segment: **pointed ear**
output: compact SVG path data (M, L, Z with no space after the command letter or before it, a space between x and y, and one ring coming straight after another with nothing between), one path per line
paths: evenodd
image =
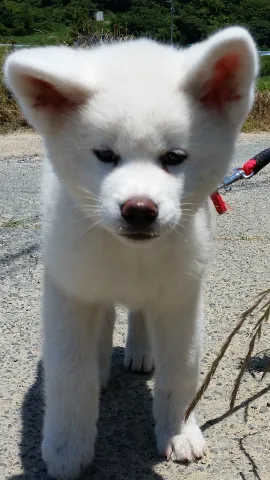
M239 116L239 122L241 122L241 117L245 118L251 107L253 102L255 80L258 72L258 54L254 41L248 32L244 28L236 27L230 27L214 35L202 43L188 49L189 61L187 77L185 77L185 82L189 93L198 100L205 109L218 112L221 114L236 116L235 123L238 121L237 116Z
M63 118L69 113L86 103L93 91L85 74L84 62L81 61L82 53L68 47L45 47L41 48L25 49L11 54L6 60L4 69L5 79L7 85L19 102L26 117L32 125L42 132L52 127L54 128L63 123Z

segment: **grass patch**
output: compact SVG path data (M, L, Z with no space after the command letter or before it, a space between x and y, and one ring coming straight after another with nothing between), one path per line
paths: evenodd
M266 237L254 235L247 235L241 234L239 235L224 235L214 236L214 240L217 241L231 241L229 242L236 241L244 241L249 242L256 241L258 242L268 240L268 238Z
M25 129L29 127L27 122L20 110L17 104L10 93L6 88L3 82L3 75L2 70L3 64L7 54L9 53L9 48L0 48L0 71L1 69L0 78L0 133L6 133L17 130L23 128Z
M260 59L260 76L263 77L270 76L270 56L262 56Z
M22 36L0 36L0 43L5 44L13 44L31 46L37 46L54 45L65 44L69 42L70 38L70 27L61 26L61 28L56 29L53 31L48 32L40 31L34 33L30 35Z
M16 228L20 227L24 224L24 220L20 220L12 219L12 218L5 222L4 222L1 224L0 225L1 228Z
M270 91L270 76L263 76L265 77L260 77L257 82L257 89L260 91Z
M245 132L254 132L252 133L261 132L270 132L270 90L265 91L257 91L255 96L255 100L253 108L244 125L243 130Z
M40 223L30 222L26 219L18 219L12 218L2 223L0 223L0 228L21 228L34 229L38 229L41 227Z

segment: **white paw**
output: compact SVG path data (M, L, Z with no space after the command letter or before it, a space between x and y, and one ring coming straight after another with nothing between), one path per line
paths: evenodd
M166 433L156 430L157 442L158 450L160 454L168 459L172 457L172 460L180 462L190 462L201 458L205 455L206 451L206 443L204 439L203 435L199 427L195 424L187 424L183 426L181 434L169 437Z
M154 364L153 357L150 351L134 351L127 349L126 349L125 353L124 364L125 368L134 372L141 372L148 373L152 371L154 367Z
M48 474L52 477L58 480L73 480L79 477L92 462L94 454L94 442L88 438L82 439L77 443L68 436L68 431L67 434L67 438L56 441L50 441L45 438L42 444L42 456L43 460L47 466Z

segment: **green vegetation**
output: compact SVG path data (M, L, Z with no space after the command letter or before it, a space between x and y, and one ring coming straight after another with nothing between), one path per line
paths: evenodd
M0 79L0 132L3 133L17 129L22 128L27 128L28 125L17 104L14 100L1 81L1 76ZM9 48L2 47L0 50L0 71L2 71L2 66L5 58L9 51Z
M264 77L269 76L270 78L270 56L263 56L262 58L261 56L260 74L260 75Z
M254 105L252 111L248 117L245 123L243 130L245 132L253 132L270 131L270 90L266 91L257 91L255 98Z
M39 229L40 227L40 222L36 222L30 221L26 219L16 219L12 218L2 223L1 222L0 220L0 228L22 228Z
M267 76L263 77L263 76L259 78L257 82L257 87L259 91L270 91L270 76Z
M145 35L166 41L170 40L170 2L166 0L1 0L0 7L0 42L6 43L10 41L27 44L71 43L74 31L74 26L79 30L86 20L91 19L92 27L94 31L104 28L112 31L116 28L124 34ZM174 42L184 45L190 44L202 39L215 30L223 26L237 24L247 26L256 39L260 48L270 48L270 0L174 0ZM95 22L94 13L98 10L105 11L105 22Z
M47 45L56 45L60 43L70 43L70 34L72 30L65 27L56 27L51 31L36 31L32 34L20 36L9 36L5 37L0 35L0 43L9 44L14 44L36 46L36 45L40 46Z
M1 228L14 228L21 227L23 224L24 223L23 220L21 220L11 219L1 224L0 225Z
M6 0L0 0L0 43L10 43L30 45L72 44L76 41L83 45L94 43L101 38L110 39L124 39L129 36L147 36L164 41L170 41L170 2L166 0ZM221 27L237 24L248 27L255 38L260 49L270 49L270 0L173 0L174 10L174 21L173 42L182 45L191 44L200 40ZM264 56L261 60L260 77L257 84L257 92L254 107L244 127L244 131L270 131L270 57ZM27 124L16 103L0 80L0 133L22 128L27 128ZM95 22L94 15L99 9L105 13L104 22ZM8 52L7 48L0 47L0 71L5 56Z

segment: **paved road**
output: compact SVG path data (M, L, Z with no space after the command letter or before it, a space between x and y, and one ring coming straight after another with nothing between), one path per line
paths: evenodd
M254 359L252 375L246 372L233 416L226 415L231 388L247 343L252 320L236 338L198 409L198 416L208 441L209 453L203 461L188 467L162 461L156 455L151 414L151 392L153 385L151 377L125 373L123 366L123 348L126 329L124 310L119 312L114 344L112 380L108 390L101 398L101 412L96 457L90 478L94 480L174 480L178 479L269 480L270 409L269 378L259 383L260 371L265 360L264 355L269 355L270 326L265 326L263 339L258 349L264 352ZM39 316L42 266L40 260L40 191L41 159L26 157L4 158L0 161L0 249L1 305L0 362L1 367L0 384L0 480L48 480L40 455L40 444L43 406L42 385L41 336ZM206 311L205 352L202 368L202 378L222 342L254 295L269 285L270 227L270 166L255 178L236 186L225 198L233 208L230 214L217 218L216 239L214 257L205 287ZM270 145L270 134L242 137L237 147L235 164L240 165L253 154Z

